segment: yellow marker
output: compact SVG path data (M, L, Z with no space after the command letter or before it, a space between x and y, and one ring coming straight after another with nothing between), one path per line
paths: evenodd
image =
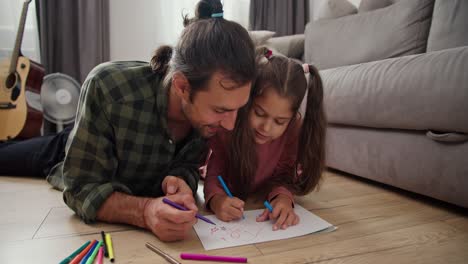
M114 253L112 241L111 237L109 233L106 233L105 236L106 244L108 252L108 255L111 262L114 262Z

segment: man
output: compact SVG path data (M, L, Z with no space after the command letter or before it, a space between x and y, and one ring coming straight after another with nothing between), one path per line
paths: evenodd
M246 31L239 24L222 19L222 4L218 1L202 1L197 7L197 18L184 21L187 25L175 49L164 47L158 49L150 64L141 62L111 62L100 65L91 72L83 85L74 126L69 135L66 131L56 136L13 144L8 143L0 148L0 165L15 163L23 153L33 150L31 170L40 170L47 174L47 180L55 187L63 190L64 202L86 222L98 220L114 223L125 223L149 229L163 241L179 240L184 238L196 221L195 215L197 211L193 195L196 191L199 178L198 168L206 149L204 138L212 136L220 129L233 129L238 109L247 103L255 73L255 58L254 47ZM162 203L162 195L191 210L182 211ZM0 170L0 175L23 174L20 168ZM65 152L62 145L67 137Z

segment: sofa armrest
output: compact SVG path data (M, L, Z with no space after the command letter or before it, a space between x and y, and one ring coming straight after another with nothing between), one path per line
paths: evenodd
M463 47L416 55L409 56L329 69L320 72L324 83L324 97L327 116L330 123L379 128L430 130L468 133L468 75L466 71L468 67L468 46Z

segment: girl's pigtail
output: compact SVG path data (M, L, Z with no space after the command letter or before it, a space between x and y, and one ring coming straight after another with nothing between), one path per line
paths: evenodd
M305 64L304 67L305 72L309 71L310 75L307 92L307 101L305 113L299 139L296 167L298 171L302 171L302 175L296 178L296 185L297 189L295 194L300 195L304 195L312 191L318 184L325 166L325 149L326 127L326 119L323 107L323 85L318 70L312 65Z

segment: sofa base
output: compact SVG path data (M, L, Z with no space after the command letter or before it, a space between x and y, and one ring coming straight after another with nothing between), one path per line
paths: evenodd
M435 141L427 137L425 131L395 130L329 125L327 131L327 166L332 168L414 192L468 208L468 142L458 143L444 143Z

